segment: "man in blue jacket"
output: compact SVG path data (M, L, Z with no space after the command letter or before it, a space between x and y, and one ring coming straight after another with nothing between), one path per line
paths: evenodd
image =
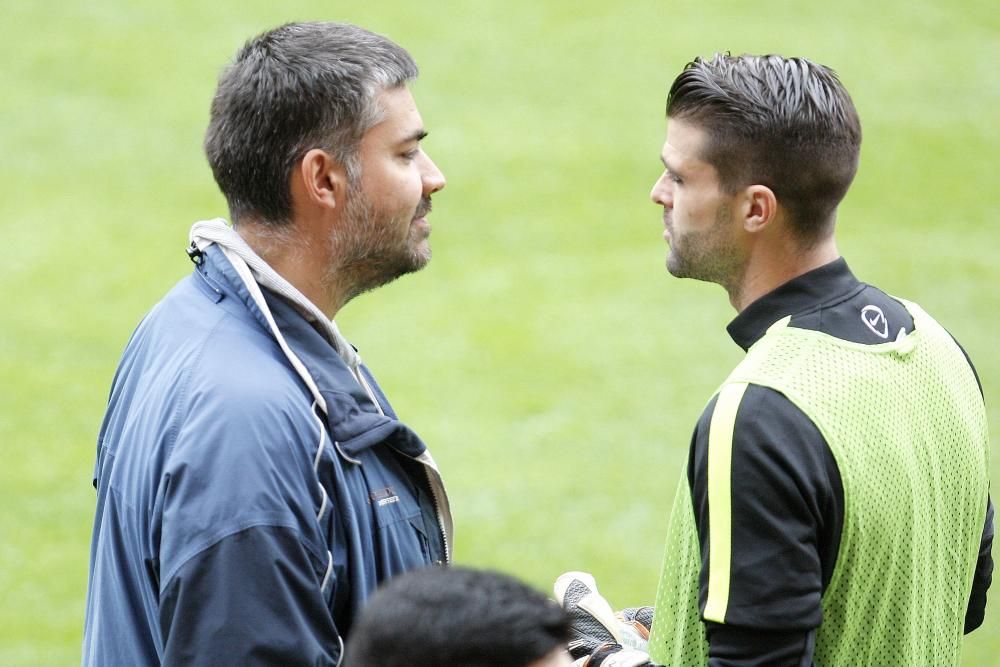
M449 560L452 536L449 506L437 468L420 438L399 420L373 378L331 320L351 298L422 267L430 259L428 214L432 194L445 187L444 177L420 146L426 131L406 84L418 74L409 53L387 39L347 24L315 23L285 25L248 41L220 77L204 146L215 177L228 202L233 228L218 219L193 225L189 253L196 267L143 320L129 342L116 373L99 438L94 480L97 496L82 662L89 665L206 664L336 665L356 614L380 582L400 572Z

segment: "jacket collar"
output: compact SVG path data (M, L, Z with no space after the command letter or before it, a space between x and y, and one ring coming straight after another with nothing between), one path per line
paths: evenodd
M326 424L340 452L352 456L380 442L386 442L410 457L417 457L427 449L415 433L399 420L371 375L363 365L359 369L369 381L385 415L381 413L336 350L293 304L267 288L262 288L266 303L285 340L306 367L327 404ZM218 247L210 246L203 252L203 259L196 269L226 297L236 301L243 311L247 312L270 338L271 334L266 319L233 267Z
M862 285L853 274L842 257L797 277L787 282L750 304L726 327L733 341L746 351L763 336L771 325L784 317L800 315L840 300Z

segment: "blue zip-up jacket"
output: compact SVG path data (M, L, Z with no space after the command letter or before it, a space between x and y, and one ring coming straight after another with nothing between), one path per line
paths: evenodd
M439 477L421 439L398 419L366 369L360 368L381 407L380 411L329 342L289 302L265 289L266 304L289 346L307 368L326 403L325 415L278 345L260 308L218 246L207 247L193 274L180 282L143 320L128 343L116 374L99 438L94 480L98 495L93 537L82 662L86 665L229 664L337 665L344 637L361 606L381 581L398 573L448 559L451 519Z

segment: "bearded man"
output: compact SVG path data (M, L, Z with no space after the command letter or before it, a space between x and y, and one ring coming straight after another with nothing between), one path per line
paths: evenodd
M355 350L340 334L332 319L351 298L423 267L429 259L431 195L445 187L445 178L420 146L427 133L407 85L418 73L411 56L394 42L357 27L332 23L287 24L250 40L220 76L204 146L215 178L228 203L233 227L218 219L194 224L188 251L195 269L157 304L133 333L117 370L99 439L94 479L98 500L92 543L83 664L338 664L355 615L380 582L398 573L449 560L452 535L449 506L437 468L421 439L400 421Z

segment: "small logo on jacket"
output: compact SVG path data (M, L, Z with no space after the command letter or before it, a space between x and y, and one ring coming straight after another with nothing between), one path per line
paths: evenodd
M888 321L883 312L878 306L868 305L861 310L861 317L865 325L876 335L884 339L888 339L889 329Z
M369 494L370 502L375 504L376 506L381 507L399 502L399 498L392 487L385 487L385 488L373 491Z

